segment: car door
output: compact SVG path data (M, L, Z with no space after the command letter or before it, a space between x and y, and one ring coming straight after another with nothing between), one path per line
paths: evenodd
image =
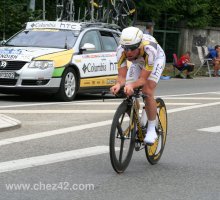
M107 74L110 75L114 75L118 73L117 68L117 63L116 52L118 45L116 38L117 37L116 33L114 36L112 32L108 31L99 30L101 41L103 51L102 54L105 58L106 60L106 64Z
M85 78L102 76L107 74L106 61L105 56L103 56L102 51L102 49L100 39L97 31L95 30L90 30L85 33L82 38L79 47L79 49L82 49L85 45L86 44L94 45L94 49L87 49L81 50L81 53L77 56L74 58L82 61L79 63L79 67L81 78Z

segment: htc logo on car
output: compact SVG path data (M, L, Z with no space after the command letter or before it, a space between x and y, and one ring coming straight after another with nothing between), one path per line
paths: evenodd
M7 65L7 62L5 61L1 61L0 64L0 69L4 69Z

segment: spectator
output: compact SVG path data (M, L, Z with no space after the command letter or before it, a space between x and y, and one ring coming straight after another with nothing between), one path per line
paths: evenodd
M214 77L219 77L218 71L220 70L220 45L216 45L215 48L215 49L210 50L210 57L212 58L213 62L214 73Z
M148 21L146 24L146 29L142 32L145 34L153 35L153 32L155 23L152 21Z
M181 56L177 63L177 67L176 65L177 68L180 72L180 74L175 77L180 78L185 78L181 76L181 73L184 71L186 71L186 78L188 79L192 79L191 75L190 77L190 71L191 73L194 69L194 64L190 62L190 57L191 53L188 51L183 55Z

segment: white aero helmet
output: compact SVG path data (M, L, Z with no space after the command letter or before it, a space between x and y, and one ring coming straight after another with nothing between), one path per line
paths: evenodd
M134 50L138 48L142 40L143 34L143 33L139 28L133 27L129 27L124 29L123 30L121 34L120 41L121 46L126 50Z

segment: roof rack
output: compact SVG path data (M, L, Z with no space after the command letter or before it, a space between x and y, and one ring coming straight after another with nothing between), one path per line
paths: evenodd
M96 26L104 28L108 28L121 31L122 29L121 27L115 24L112 24L100 22L81 22L81 26L82 28L93 27L98 27Z

